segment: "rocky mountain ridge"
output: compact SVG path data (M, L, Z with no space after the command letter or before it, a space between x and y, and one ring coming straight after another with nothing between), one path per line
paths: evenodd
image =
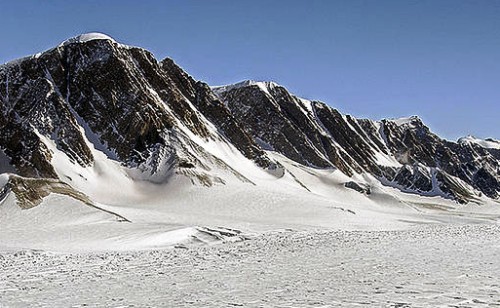
M52 156L45 141L52 142L73 161L84 167L93 164L91 146L105 153L111 159L119 161L126 166L147 169L153 174L168 165L186 168L197 165L204 169L210 169L200 157L222 163L191 141L194 137L205 140L228 141L222 135L227 129L229 138L235 140L234 145L264 168L275 166L238 126L221 103L207 91L208 87L189 78L169 60L159 62L146 50L119 44L109 38L88 36L83 38L73 38L50 50L32 57L4 65L0 71L1 118L2 140L1 147L6 156L11 157L11 163L23 176L57 178L57 174L51 164ZM211 110L210 117L221 116L223 121L209 122L194 104Z
M0 173L14 171L24 177L59 179L71 185L74 179L65 175L54 162L60 150L75 165L86 168L96 165L96 150L127 168L140 170L141 180L165 181L173 174L181 174L207 186L225 183L228 176L249 183L253 182L236 170L238 165L225 159L226 153L235 159L247 158L257 167L279 178L288 171L269 153L276 152L302 165L318 169L336 169L348 176L369 175L386 185L415 194L450 198L462 203L478 200L483 195L496 200L500 195L500 150L495 140L480 142L468 139L452 142L439 138L417 117L395 120L374 121L345 115L322 102L301 99L276 83L247 81L233 85L213 88L192 78L169 58L158 62L151 53L141 48L123 45L104 35L86 34L68 40L48 51L0 66ZM346 187L356 187L346 182Z
M368 173L375 176L386 185L394 186L406 191L427 195L443 195L464 203L482 194L497 200L500 189L499 182L499 161L495 147L485 147L479 143L447 141L438 137L417 117L376 121L355 118L349 115L345 115L321 102L304 100L289 93L285 88L273 83L244 82L232 86L218 87L214 90L257 142L302 164L320 168L336 167L349 176L355 173Z

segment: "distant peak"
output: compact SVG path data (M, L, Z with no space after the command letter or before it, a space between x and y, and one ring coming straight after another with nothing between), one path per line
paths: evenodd
M276 83L271 81L264 81L246 80L242 80L244 81L237 82L237 83L219 86L215 86L211 88L216 89L223 89L228 90L236 88L248 87L250 86L271 87L280 86Z
M105 34L97 32L93 32L89 33L84 33L66 40L59 45L60 46L64 46L69 44L78 43L83 43L94 40L109 40L116 43L116 41L111 37Z
M469 136L462 137L458 139L458 143L463 144L476 144L484 148L495 149L500 149L500 141L492 138L481 139L476 137L472 135L467 135Z
M245 80L240 82L232 84L220 86L216 86L212 87L212 90L217 93L220 93L229 91L234 89L255 86L259 87L263 92L269 93L269 90L275 87L279 86L281 86L276 83L271 81L261 81L249 80Z
M249 80L245 80L238 83L234 84L234 86L241 86L239 87L246 86L251 86L255 85L260 86L264 86L268 87L270 86L274 87L279 85L274 82L270 81L263 81Z
M420 118L419 117L414 115L414 116L398 118L394 119L390 119L390 121L394 122L395 124L399 126L415 124L419 122L421 123L422 122Z

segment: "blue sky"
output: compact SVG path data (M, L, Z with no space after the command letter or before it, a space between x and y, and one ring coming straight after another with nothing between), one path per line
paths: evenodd
M345 113L374 119L418 115L436 132L446 138L453 139L466 134L500 138L500 23L500 1L430 0L412 1L408 0L386 1L381 0L309 1L233 1L187 1L27 1L20 0L0 2L0 63L51 48L67 38L81 33L95 31L104 32L121 42L146 48L154 53L157 58L171 57L192 75L213 85L232 83L245 79L272 80L285 86L294 93L305 98L321 100Z

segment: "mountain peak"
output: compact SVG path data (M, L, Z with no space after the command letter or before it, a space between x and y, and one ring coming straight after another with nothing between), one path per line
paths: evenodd
M98 40L109 40L116 43L116 40L115 40L111 37L105 34L98 32L91 32L89 33L84 33L68 39L62 42L59 46L64 46L75 43L84 43L89 41Z
M414 116L407 117L403 117L394 119L390 119L390 121L394 122L396 125L401 126L408 125L412 125L419 122L421 123L422 122L420 118L418 116L412 115Z
M212 90L217 93L225 92L234 89L252 86L257 86L262 90L267 93L271 87L272 88L279 86L281 86L276 83L271 81L262 81L248 80L244 80L239 82L232 84L220 86L216 86L212 87Z
M472 135L467 135L469 136L459 138L457 143L466 144L476 144L484 148L491 149L500 149L500 141L491 138L483 139L478 138Z

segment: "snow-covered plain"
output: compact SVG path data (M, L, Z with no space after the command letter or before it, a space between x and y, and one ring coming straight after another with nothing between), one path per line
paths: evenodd
M238 307L487 307L500 307L500 226L476 224L472 225L421 225L410 230L380 231L277 231L243 241L212 246L200 245L188 245L166 250L72 254L37 251L9 252L0 255L0 303L5 307Z

